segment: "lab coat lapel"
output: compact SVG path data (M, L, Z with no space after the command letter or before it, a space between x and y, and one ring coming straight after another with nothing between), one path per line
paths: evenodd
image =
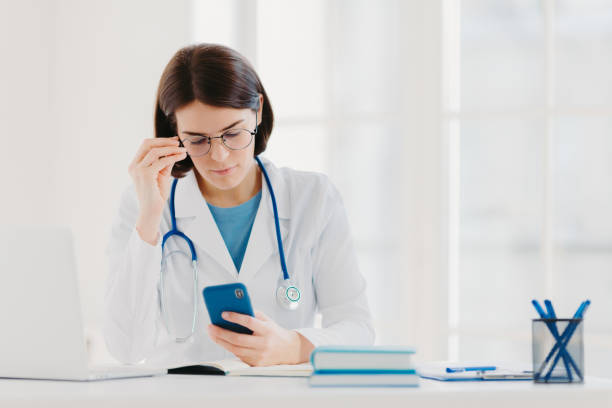
M182 179L178 182L175 197L175 211L177 219L177 227L190 238L198 249L208 255L217 263L231 275L234 280L237 276L237 271L214 219L207 204L198 187L194 172L192 170ZM197 257L200 264L205 273L206 269L205 261L201 257Z
M265 179L262 173L262 194L258 210L255 218L238 278L242 282L247 282L255 276L262 266L272 255L279 256L273 209L270 193ZM287 250L288 225L290 221L289 192L284 181L280 176L275 166L267 160L262 158L263 163L268 173L276 197L281 236L283 241L283 249ZM282 271L279 258L275 263L278 269L278 276L282 278Z

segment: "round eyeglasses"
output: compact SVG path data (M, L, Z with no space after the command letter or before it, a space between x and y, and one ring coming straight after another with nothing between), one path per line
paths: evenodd
M219 136L211 137L203 135L190 135L181 140L179 137L180 146L185 147L189 156L193 157L197 157L205 155L210 151L213 139L221 139L224 145L231 150L241 150L247 148L252 142L254 137L257 133L258 128L257 123L257 111L256 114L256 119L255 128L252 132L246 129L231 129Z

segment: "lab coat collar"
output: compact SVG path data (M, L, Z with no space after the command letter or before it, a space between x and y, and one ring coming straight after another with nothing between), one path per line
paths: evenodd
M198 187L194 171L190 171L187 175L178 182L175 194L175 212L178 226L193 242L200 250L205 252L227 271L235 279L245 282L253 277L270 256L278 253L272 202L267 184L262 173L262 194L259 207L255 218L247 246L240 273L236 270L235 266L210 210ZM285 244L288 231L288 225L291 212L289 190L284 179L277 168L268 159L262 158L263 163L268 173L275 194L279 216L281 235ZM279 261L279 277L282 276Z
M194 169L185 175L178 183L175 195L175 211L176 217L187 217L196 216L201 210L202 206L207 207L206 202L199 189L195 175ZM286 182L280 173L278 168L267 158L261 157L262 162L268 173L276 197L278 214L280 219L290 219L290 207L289 191L286 186ZM268 187L262 173L262 196L261 203L265 202L269 210L273 211L272 201L269 195Z

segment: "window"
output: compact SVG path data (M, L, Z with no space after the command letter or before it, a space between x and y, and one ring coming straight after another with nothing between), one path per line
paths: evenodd
M609 78L612 62L612 4L608 1L557 0L497 2L465 0L445 2L446 94L444 116L454 165L450 174L452 196L450 207L456 209L450 223L454 233L450 251L454 256L450 267L452 301L449 305L450 357L464 359L502 358L529 361L531 349L530 319L536 316L529 303L532 298L551 298L563 316L571 316L581 301L589 297L593 302L586 321L586 357L589 374L606 375L612 341L612 220L608 214L612 201L612 191L608 179L612 169L612 82Z
M612 205L612 188L606 180L612 169L612 82L607 78L612 69L612 4L609 0L399 1L332 1L286 2L279 0L241 2L237 0L221 3L230 11L232 31L223 35L223 30L202 34L198 41L220 41L237 48L253 61L271 97L277 121L267 155L279 165L328 173L343 195L368 289L380 343L415 344L422 360L451 358L531 361L531 298L552 298L562 315L570 315L587 296L593 301L586 323L586 355L589 375L606 375L612 341L612 220L605 211Z

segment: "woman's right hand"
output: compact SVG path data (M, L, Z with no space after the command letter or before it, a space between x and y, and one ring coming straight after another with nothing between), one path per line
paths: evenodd
M129 173L133 180L139 203L139 213L136 228L141 238L152 245L157 244L159 225L164 207L169 195L170 187L171 169L176 162L186 158L186 149L179 146L178 136L170 138L148 138L143 141L129 167Z

